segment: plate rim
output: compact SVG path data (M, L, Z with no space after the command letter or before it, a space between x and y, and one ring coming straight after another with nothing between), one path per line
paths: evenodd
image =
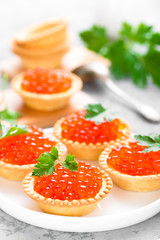
M144 221L157 214L160 212L160 198L142 207L136 208L138 209L128 211L128 212L116 214L111 214L104 216L88 217L82 216L84 217L73 217L54 215L42 212L40 212L30 209L24 207L12 201L0 194L0 208L5 212L15 218L23 222L30 224L34 226L52 230L67 232L96 232L114 230L131 226ZM63 225L62 223L63 220Z

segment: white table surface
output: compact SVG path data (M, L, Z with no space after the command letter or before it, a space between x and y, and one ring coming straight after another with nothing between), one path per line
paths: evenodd
M56 15L63 16L64 14L70 16L73 20L71 25L72 29L76 32L81 29L86 27L94 21L95 13L93 1L71 1L60 0L55 4L53 0L37 0L31 1L23 0L16 0L12 1L6 0L0 0L0 61L8 58L12 55L9 48L12 36L19 29L26 25L38 20L42 20ZM97 240L103 239L112 240L117 239L122 240L139 240L143 239L148 240L156 240L160 239L160 214L159 214L144 222L127 228L112 231L95 233L68 233L42 229L23 223L13 218L0 210L0 240L43 240L47 239L66 240L68 239L73 240L79 240L81 239L88 240L92 239ZM148 123L131 110L124 105L105 89L102 84L97 81L97 82L88 83L84 85L84 90L92 96L99 102L103 103L104 105L112 107L114 111L119 113L127 121L128 121L133 131L139 133L160 132L160 124L156 124ZM123 89L141 101L147 103L156 108L160 111L160 89L150 84L147 89L143 90L139 89L132 84L130 80L123 80L116 83Z

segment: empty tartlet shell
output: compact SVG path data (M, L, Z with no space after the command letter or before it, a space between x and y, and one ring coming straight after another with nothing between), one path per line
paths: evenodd
M18 181L22 181L26 175L32 171L34 167L35 164L18 165L14 164L10 164L0 160L0 176L1 176L9 180ZM55 147L56 146L59 152L59 157L62 158L63 158L66 152L65 146L57 140L54 139L54 140L56 143Z
M67 35L67 30L68 20L58 19L56 20L51 20L36 24L30 27L26 28L18 33L16 35L13 41L15 45L22 46L20 47L27 48L40 48L48 46L53 46L53 45L63 41L66 39Z
M66 118L62 118L55 123L54 128L54 134L59 140L65 144L69 152L70 153L76 157L80 159L87 160L98 160L99 156L104 149L109 146L115 143L119 145L121 145L121 141L123 141L129 138L130 136L131 131L129 126L125 123L126 125L126 130L125 128L124 134L121 138L116 140L117 141L112 141L108 142L100 143L99 142L95 144L91 143L87 144L84 142L81 143L77 141L74 142L74 141L66 139L63 138L61 134L61 125L65 119ZM125 121L121 120L122 123L124 123L124 122Z
M62 59L67 52L68 52L70 48L69 46L64 49L60 50L60 51L53 54L38 57L28 56L20 56L21 60L23 64L23 67L24 69L35 68L38 66L44 67L48 67L57 68L61 66Z
M12 51L20 57L23 65L23 69L29 68L33 68L38 66L47 67L60 67L63 58L66 53L70 50L70 46L71 34L68 33L67 29L68 21L63 19L59 19L55 20L51 20L37 24L33 26L26 28L18 33L15 37L12 44Z
M35 48L34 50L32 49L27 49L13 43L12 47L12 51L18 55L22 58L26 58L32 60L30 59L36 60L44 58L47 60L47 58L52 57L52 61L54 62L58 56L59 55L64 55L68 50L69 52L70 47L70 43L69 38L68 39L55 45L49 46L48 46L45 48ZM54 53L54 58L53 56Z
M59 215L70 216L80 216L85 215L91 212L97 205L97 203L109 194L112 188L112 183L111 179L108 174L105 174L105 172L101 170L100 171L101 171L103 175L102 182L103 180L102 186L98 194L93 198L84 199L68 201L69 200L61 200L57 199L47 198L39 194L35 191L34 190L34 179L35 179L31 174L31 173L27 175L23 181L23 188L25 193L31 198L36 201L36 202L40 208L44 211L48 213Z
M77 76L74 74L70 73L70 77L72 81L72 85L70 89L65 92L58 93L54 94L40 94L27 91L26 91L21 88L21 84L23 79L23 73L22 73L13 78L13 79L11 83L11 87L23 98L25 105L32 109L40 111L51 111L63 108L64 107L68 104L70 98L73 94L81 89L83 84L82 85L82 80Z
M114 183L119 187L123 189L131 191L144 192L151 191L155 190L160 189L160 174L150 175L138 176L134 176L122 173L108 166L107 161L107 159L109 155L112 150L113 149L117 148L118 144L116 142L105 149L101 154L99 158L99 163L103 170L108 173L111 177ZM129 142L133 142L133 139L130 140L121 142L122 147L123 146L127 146Z

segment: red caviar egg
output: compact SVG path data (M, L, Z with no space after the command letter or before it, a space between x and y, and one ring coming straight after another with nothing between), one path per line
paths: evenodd
M86 111L79 111L73 115L69 116L66 117L64 121L61 125L62 131L62 137L69 140L77 141L81 143L84 142L88 144L91 143L96 144L94 143L101 142L108 142L112 140L117 140L115 139L120 138L124 135L122 131L126 128L126 124L122 123L119 119L115 119L110 122L106 120L100 124L98 125L94 122L86 119L84 118L85 112Z
M147 147L143 146L139 146L137 142L133 142L126 146L121 146L117 149L113 149L109 155L107 162L108 166L122 173L131 175L135 176L139 176L156 174L160 173L160 151L154 152L143 152L141 151Z
M30 69L24 72L23 79L21 86L23 90L31 92L46 94L51 94L65 92L71 88L72 82L72 81L68 73L63 70L56 70L49 68L42 68L38 67L40 68Z
M78 165L79 166L78 171L75 171L71 172L67 169L64 168L61 164L57 164L56 167L56 171L51 174L53 175L47 175L49 176L44 175L41 177L35 177L35 179L34 190L41 195L47 198L57 199L62 200L68 200L92 198L96 196L97 192L98 193L102 186L102 174L98 168L89 164L85 164L84 162L79 162Z
M17 165L34 164L37 162L36 160L43 152L50 151L52 147L52 146L56 144L56 142L49 139L47 137L43 136L43 132L42 129L33 126L29 128L29 133L12 136L10 136L0 139L0 160L5 162L6 163L15 164Z

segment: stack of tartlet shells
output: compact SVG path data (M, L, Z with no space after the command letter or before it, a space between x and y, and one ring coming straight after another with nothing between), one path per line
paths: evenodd
M59 67L63 57L70 47L69 35L67 29L68 21L60 19L62 20L52 20L41 23L25 29L19 32L15 37L13 41L12 47L12 51L21 58L22 62L24 68L34 68L38 66L45 67Z

